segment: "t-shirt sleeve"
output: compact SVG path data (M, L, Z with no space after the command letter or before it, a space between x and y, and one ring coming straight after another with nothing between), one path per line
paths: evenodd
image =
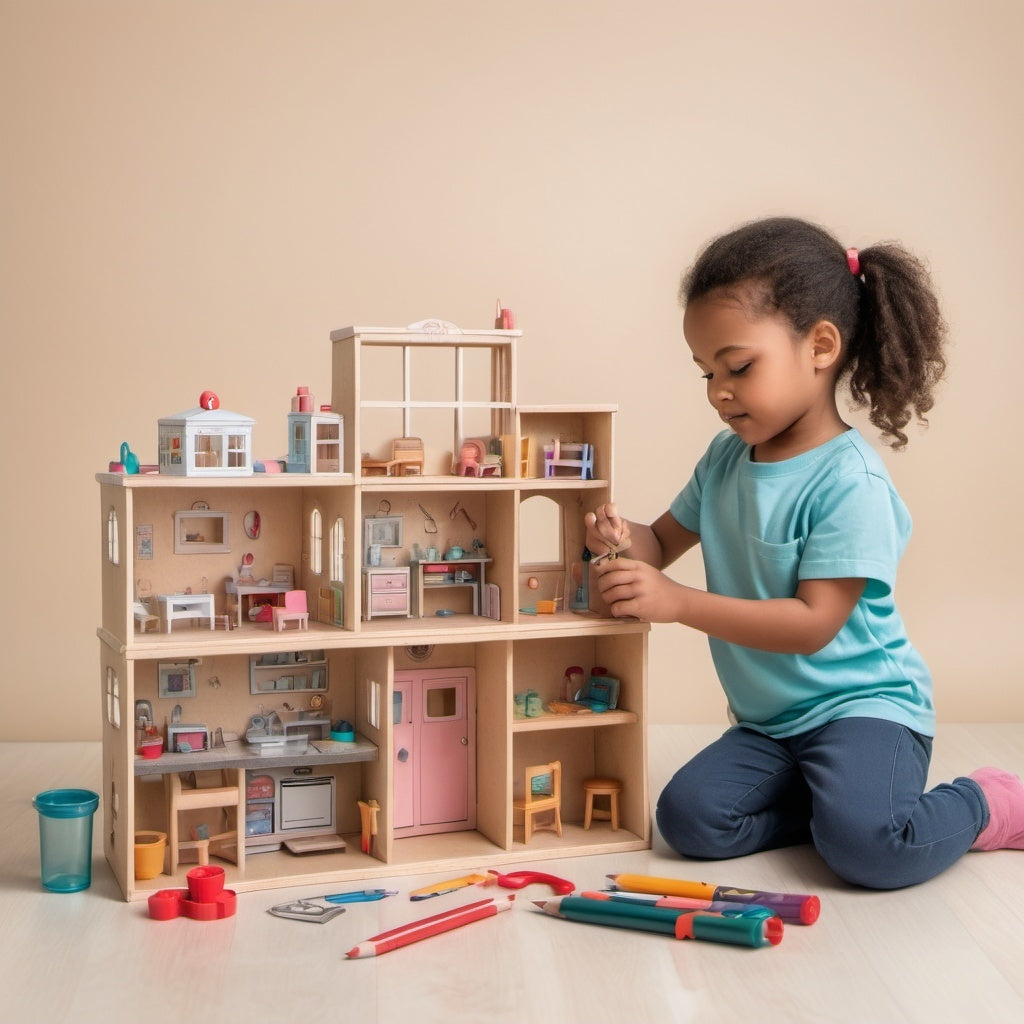
M823 491L818 500L813 523L803 548L798 569L798 579L864 578L878 582L888 590L894 586L898 564L910 535L911 523L907 509L888 481L868 471L843 476Z
M670 504L669 512L682 527L696 534L700 534L700 512L704 483L710 469L718 456L722 441L729 436L729 432L721 432L711 443L697 464L689 481Z

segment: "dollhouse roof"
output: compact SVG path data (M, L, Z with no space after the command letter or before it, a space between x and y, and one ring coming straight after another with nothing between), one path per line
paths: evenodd
M214 427L221 425L253 424L256 420L242 414L219 408L210 410L199 407L195 407L172 416L162 418L158 420L159 425L178 423L185 421Z

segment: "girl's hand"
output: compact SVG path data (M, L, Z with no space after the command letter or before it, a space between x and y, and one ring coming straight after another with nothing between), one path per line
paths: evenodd
M586 529L586 546L596 558L611 552L618 552L630 547L630 531L628 521L619 516L616 507L612 502L598 507L594 512L587 513L584 518Z
M599 564L593 568L597 589L614 617L632 617L650 622L685 622L686 587L675 582L646 562L619 557Z

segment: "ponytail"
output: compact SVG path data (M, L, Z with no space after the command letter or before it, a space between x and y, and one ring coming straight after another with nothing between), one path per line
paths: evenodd
M914 416L922 424L934 403L934 390L947 369L943 349L946 328L926 268L918 259L898 245L885 242L859 252L863 283L859 322L843 370L855 406L869 409L869 420L895 450L903 448L909 439L903 430Z

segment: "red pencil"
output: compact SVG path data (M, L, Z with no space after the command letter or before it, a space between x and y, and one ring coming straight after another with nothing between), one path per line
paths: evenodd
M434 915L384 932L360 943L347 952L346 958L363 958L376 956L430 937L498 914L511 908L515 898L514 894L501 899L490 898Z

